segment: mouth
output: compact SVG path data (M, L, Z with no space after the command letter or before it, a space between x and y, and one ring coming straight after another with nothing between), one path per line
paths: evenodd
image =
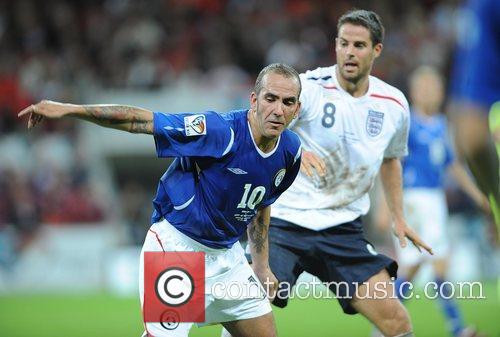
M280 127L284 125L284 123L277 121L268 121L268 123L275 127Z
M344 63L344 69L349 72L356 70L358 67L358 63L353 61L348 61Z

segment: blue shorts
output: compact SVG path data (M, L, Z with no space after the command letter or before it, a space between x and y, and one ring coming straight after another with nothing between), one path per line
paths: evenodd
M395 261L382 254L377 254L364 235L362 223L360 218L348 223L343 224L320 231L314 231L277 218L272 218L269 233L270 246L269 259L271 269L280 282L280 290L289 288L295 284L300 274L304 271L316 276L322 281L331 284L343 282L347 284L349 288L331 286L330 289L335 293L342 308L346 314L356 314L357 312L350 304L349 294L355 294L356 283L361 284L382 270L386 268L390 276L396 278L398 265ZM273 304L279 307L286 307L288 299L285 295L276 297ZM286 294L286 291L278 291L278 295Z

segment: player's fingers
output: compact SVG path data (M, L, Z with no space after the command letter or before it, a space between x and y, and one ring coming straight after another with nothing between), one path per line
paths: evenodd
M320 173L323 177L326 173L326 165L325 161L321 158L318 157L318 161L321 172L320 170Z
M324 175L326 171L326 165L323 159L316 154L312 152L308 152L307 155L307 160L313 165L316 170L320 175Z
M432 248L426 244L422 241L418 239L417 238L414 242L414 245L421 251L420 247L426 250L430 255L434 255L433 252Z
M414 246L415 247L416 247L419 252L422 253L422 251L421 246L417 240L411 239L410 240Z
M34 110L33 111L30 115L30 117L29 117L32 123L32 127L36 125L37 124L38 116Z
M21 117L29 113L33 112L34 105L31 105L27 107L20 112L18 113L18 117Z
M42 121L43 117L43 115L35 114L37 113L32 112L28 120L28 128L30 129L34 127Z
M407 228L405 234L405 235L419 251L420 253L422 252L420 247L421 247L420 243L424 243L420 240L419 236L412 230L413 229Z
M407 245L406 237L405 237L404 233L399 232L398 231L397 236L399 240L399 243L401 248L405 248Z
M317 157L314 157L313 164L314 167L320 176L324 176L326 173L326 167L324 162L321 158Z
M432 248L428 245L414 232L410 230L407 235L408 237L421 253L421 248L425 249L429 254L433 255L433 253Z
M42 121L43 117L42 115L36 115L34 119L34 123L33 126L37 125L38 124Z
M312 177L312 169L309 163L306 162L302 162L301 165L300 170L309 177Z
M31 129L33 125L33 119L32 115L34 114L31 113L28 119L28 121L27 125L28 129Z

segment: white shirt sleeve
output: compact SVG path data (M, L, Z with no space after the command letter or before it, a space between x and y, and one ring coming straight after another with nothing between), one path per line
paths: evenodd
M408 102L404 98L404 109L401 114L400 122L397 129L384 153L384 158L400 158L408 155L408 137L409 133L410 123L409 109Z

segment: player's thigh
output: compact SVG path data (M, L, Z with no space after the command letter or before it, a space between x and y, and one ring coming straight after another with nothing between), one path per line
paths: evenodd
M140 296L141 306L142 308L144 296L144 252L161 252L164 248L158 236L157 232L154 231L153 225L149 231L148 229L144 243L142 247L140 255L139 276L139 292Z
M344 312L348 314L355 314L357 311L351 306L351 301L358 286L383 270L387 270L389 275L395 278L397 273L397 263L393 260L383 254L379 254L371 244L365 237L361 220L357 219L354 221L331 228L322 232L317 244L314 263L310 263L306 266L306 270L312 274L317 276L322 282L327 283L328 288L335 294Z
M272 271L279 281L279 288L275 298L273 304L280 307L286 306L293 286L296 282L299 276L304 270L304 257L312 250L314 239L310 231L278 219L272 219L271 226L269 232L269 263ZM272 224L277 222L281 222L279 226Z
M272 218L269 233L269 261L271 269L280 282L295 282L298 276L304 270L300 270L301 260L313 249L315 238L312 236L316 233L286 221L279 219Z
M225 328L230 332L233 337L273 337L277 336L275 323L273 314L271 312L262 316L253 318L227 322L222 323Z
M202 326L213 323L225 322L250 319L263 316L272 311L266 292L253 270L243 256L243 249L238 260L240 261L229 271L206 279L206 301L205 322L197 325ZM231 262L230 260L221 261L224 266ZM217 260L212 262L217 264Z
M392 283L388 271L384 269L359 286L351 301L351 306L358 312L376 324L381 322L395 319L410 324L408 313L396 295L393 282Z

